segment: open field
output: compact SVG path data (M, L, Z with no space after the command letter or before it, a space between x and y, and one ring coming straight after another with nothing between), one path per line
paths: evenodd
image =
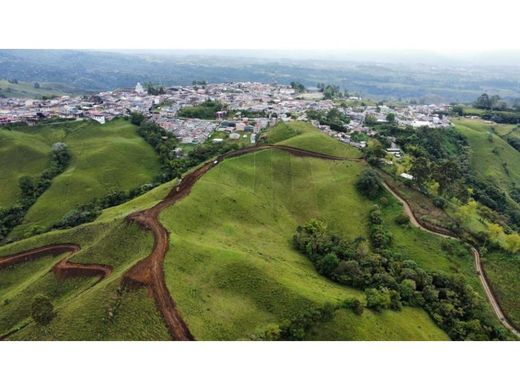
M302 149L311 150L331 155L342 157L350 157L354 158L361 157L361 152L353 147L342 143L321 133L313 126L309 123L296 121L287 123L281 122L269 131L268 137L269 143L279 143L283 145L288 145Z
M480 178L487 180L495 184L507 192L511 191L515 186L520 186L520 153L511 146L499 136L497 134L506 134L514 127L511 125L503 125L486 122L481 120L459 119L454 120L455 128L466 137L471 148L470 162L473 169ZM493 128L497 131L495 135L491 129Z
M520 277L520 254L515 255L501 251L493 250L483 255L482 259L486 275L491 284L498 301L507 317L516 327L520 328L520 304L518 298L520 295L520 287L518 281Z
M9 98L13 97L30 99L31 98L40 98L43 96L57 96L68 95L59 84L53 83L39 83L41 88L34 88L33 83L21 81L17 83L11 83L6 80L0 80L0 96L4 96Z
M71 229L47 233L0 248L0 256L13 253L57 242L75 242L81 245L81 250L70 260L80 263L100 263L113 267L113 272L106 278L100 281L96 278L88 277L57 278L50 270L60 257L46 257L0 270L3 276L0 288L8 301L0 306L0 336L13 329L22 328L9 339L61 340L168 339L169 335L153 302L145 290L120 290L122 274L136 262L150 251L152 243L151 236L136 225L117 220L110 223L96 222ZM30 321L30 304L35 294L44 294L50 297L56 309L57 316L49 326L41 327Z
M337 303L346 298L364 296L360 291L337 285L318 275L309 261L292 248L291 239L297 226L316 216L326 220L333 231L351 239L366 235L365 227L370 203L358 194L353 184L363 167L361 163L323 161L318 159L295 157L281 151L265 150L222 162L197 182L190 195L161 214L161 221L171 233L171 247L167 254L165 265L166 282L184 319L196 339L244 339L252 336L269 326L290 318L306 307L327 303ZM411 312L406 312L407 323L415 321ZM440 332L431 321L429 332ZM366 314L369 322L377 317Z
M7 208L14 205L20 197L19 180L22 176L29 176L36 179L48 165L51 151L51 147L41 138L22 132L6 130L0 127L0 208Z
M428 341L445 341L450 340L443 331L436 327L431 318L423 310L415 308L405 307L399 312L388 310L381 313L375 313L370 311L366 311L360 316L356 316L351 310L341 309L336 312L332 320L315 326L308 334L307 340L320 341L333 341L337 340L346 341L358 340L377 341L398 341L405 340Z
M350 240L367 236L368 213L373 203L359 194L353 185L365 166L364 161L334 161L294 155L281 150L264 149L221 161L199 179L186 197L162 211L159 219L170 233L170 246L164 264L166 285L176 304L176 308L197 340L232 340L253 338L275 324L280 324L310 307L331 303L336 304L353 297L365 300L362 291L336 284L318 274L309 260L292 247L292 238L297 226L313 218L324 219L331 231ZM152 235L135 224L129 224L122 219L131 212L150 208L170 191L175 183L167 183L131 201L104 211L97 221L71 229L51 232L14 243L0 248L0 256L58 242L77 243L82 247L71 260L80 263L97 263L112 266L113 272L102 280L84 277L59 280L48 270L59 258L45 258L4 269L6 279L0 286L0 291L9 295L9 302L0 307L0 335L21 327L10 339L102 340L107 339L169 339L168 330L146 289L120 289L123 275L152 251ZM366 309L361 318L346 310L338 310L332 320L315 326L308 335L308 339L403 340L445 340L448 336L420 309L406 308L399 312L385 311L379 314ZM388 205L383 208L384 223L394 235L394 248L424 268L461 276L482 296L470 253L463 244L438 237L411 227L397 225L393 219L403 211L398 202L387 193ZM356 157L357 151L318 132L310 127L292 137L283 136L283 144L290 145L312 138L309 149ZM59 314L47 328L30 323L28 309L32 296L38 292L51 296Z
M96 198L102 197L113 191L125 191L151 181L159 172L159 163L154 151L136 132L134 126L123 120L115 120L104 125L88 122L78 122L39 126L32 128L21 128L11 132L21 139L34 140L34 144L48 145L49 151L54 142L63 142L68 145L72 158L66 171L54 179L50 187L29 210L23 222L11 234L11 238L22 237L35 226L46 228L59 221L67 212ZM17 185L13 177L10 186Z

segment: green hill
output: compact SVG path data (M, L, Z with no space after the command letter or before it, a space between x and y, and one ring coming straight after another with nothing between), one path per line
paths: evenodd
M0 80L0 96L11 98L41 98L44 96L62 96L67 94L63 85L56 83L49 83L45 82L37 83L19 81L16 83L9 82L8 80Z
M494 124L480 120L460 119L454 120L456 129L466 137L471 149L470 160L471 166L477 175L482 179L489 181L508 193L515 187L520 187L520 153L516 150L503 139L501 137L512 131L513 126Z
M0 208L7 208L15 204L20 196L20 190L18 184L20 177L25 176L30 176L36 179L46 167L48 163L51 150L50 146L42 139L26 133L17 131L10 131L0 128Z
M0 130L0 135L10 134L11 138L22 141L25 148L33 148L39 145L42 154L46 144L49 152L53 142L63 142L68 145L72 158L66 171L54 179L51 185L28 211L23 222L11 234L11 238L21 238L34 227L47 228L60 220L67 212L96 198L100 198L113 191L125 191L152 181L159 172L159 163L154 151L136 132L136 127L125 120L115 120L102 125L92 122L71 122L30 127L21 127L14 130ZM23 173L28 169L24 163L14 161L9 164L18 166L19 171ZM13 174L9 174L9 186L13 188L17 187L17 181ZM12 142L9 149L13 153L17 155L20 145ZM14 199L16 195L13 191L9 198ZM10 166L6 166L6 173Z
M320 132L313 126L310 123L297 121L284 123L282 121L269 131L267 138L270 143L279 143L283 145L289 145L303 149L310 150L341 157L348 157L357 158L362 156L360 151L350 146L332 138Z
M19 252L59 242L73 242L81 245L81 249L70 261L82 263L102 263L113 267L113 272L109 277L97 283L97 278L81 277L58 279L49 271L62 256L48 257L0 270L0 291L2 298L0 305L0 336L14 329L22 328L9 339L35 340L166 340L170 338L159 312L145 289L131 290L121 290L121 276L139 260L150 252L153 242L151 235L134 224L128 224L121 218L113 218L114 214L127 214L134 209L126 204L106 210L97 221L70 229L53 231L8 245L0 247L0 256ZM43 328L30 321L30 306L33 298L37 293L49 296L56 308L57 315L50 325ZM157 188L142 196L133 200L134 204L153 204L158 195L163 193L172 182Z
M335 161L298 157L281 150L266 149L222 161L197 181L188 196L161 213L160 220L170 233L170 245L164 264L166 284L192 334L199 340L232 340L253 338L275 324L280 324L309 308L353 298L364 300L364 292L334 283L318 274L309 260L293 248L292 238L297 226L315 217L326 221L331 231L348 239L367 236L368 213L374 203L357 193L354 183L365 167L364 161ZM169 335L158 311L145 289L121 290L121 276L137 261L149 253L153 244L151 234L135 225L124 222L124 217L134 211L148 208L162 198L175 185L171 181L123 205L108 209L94 222L71 229L54 231L1 247L0 256L56 242L80 243L82 249L70 260L83 263L102 263L113 267L112 275L100 282L93 278L56 279L49 270L58 258L47 258L1 270L0 291L9 301L0 302L0 335L28 324L9 339L144 339L168 339ZM332 320L313 326L307 339L376 340L447 340L447 336L422 309L404 308L401 312L365 310L361 317L342 309L337 311ZM472 257L464 246L394 222L395 216L402 212L401 206L387 194L389 200L384 212L385 223L395 236L395 249L424 268L459 275L481 295L477 279L472 270ZM359 156L359 152L299 123L288 123L274 128L268 137L283 131L286 135L279 141L289 145L298 145L311 139L307 149L347 156ZM30 300L38 292L52 297L58 316L45 329L29 321Z

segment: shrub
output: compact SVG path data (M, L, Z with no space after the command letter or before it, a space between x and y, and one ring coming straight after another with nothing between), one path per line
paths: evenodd
M54 307L52 303L48 297L40 294L34 297L32 302L31 309L31 315L33 319L37 324L42 325L48 325L52 320L55 316Z
M409 223L409 216L405 214L399 214L399 215L395 217L394 221L399 225L405 225Z
M383 191L383 187L379 178L375 172L370 169L366 169L359 177L356 183L356 187L362 194L366 196L370 199L375 199Z
M446 207L446 200L443 198L441 197L437 197L433 199L433 205L437 207L444 210Z
M376 311L380 311L384 309L390 308L392 302L391 297L389 291L383 291L373 288L369 288L365 290L367 302L367 307L372 309Z

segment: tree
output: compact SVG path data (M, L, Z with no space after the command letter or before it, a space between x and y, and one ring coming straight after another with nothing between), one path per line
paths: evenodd
M143 122L145 118L143 114L139 112L135 111L132 111L130 115L130 119L131 123L135 125L140 126L142 122Z
M389 113L386 115L386 119L388 123L394 123L395 121L395 114L393 113Z
M489 239L493 242L496 242L504 232L503 228L499 225L495 223L488 223L487 226L487 231Z
M491 107L491 101L488 94L484 93L478 98L474 104L474 107L477 108L486 109L490 109Z
M42 325L48 325L52 320L55 316L54 307L52 303L48 297L44 295L38 294L33 299L31 307L31 315L33 319L37 324Z
M34 196L35 190L35 185L31 177L27 176L22 176L19 180L19 185L21 192L22 197L25 198L31 198Z
M421 185L428 181L431 173L431 169L430 164L427 158L422 156L414 159L410 172L414 177L417 183Z
M365 289L365 293L367 302L367 307L372 309L376 311L381 311L381 310L389 308L391 304L391 296L388 291L384 291L378 290L374 288Z
M328 276L332 275L335 269L338 267L339 261L335 253L328 253L321 259L316 263L316 267L319 273L323 275Z
M356 187L359 191L370 199L375 199L382 191L383 187L379 178L375 172L371 169L366 169L360 176L356 183Z
M33 88L38 89L40 88L40 84L38 82L34 82L33 84Z
M506 235L505 238L505 245L506 249L512 253L515 253L520 252L520 235L517 233L511 233L513 234Z

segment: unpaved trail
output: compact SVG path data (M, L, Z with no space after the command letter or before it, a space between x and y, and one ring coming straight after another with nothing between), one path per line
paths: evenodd
M48 255L57 255L69 252L69 254L53 266L52 270L57 277L96 276L102 279L109 275L112 271L112 267L107 265L91 263L79 263L71 262L70 258L81 249L79 245L75 244L54 244L40 247L8 256L0 257L0 269L29 261Z
M520 338L520 333L506 317L503 312L491 288L484 271L481 260L480 254L475 247L471 246L471 251L473 255L474 259L475 268L488 300L501 323L516 336ZM408 202L393 190L387 183L383 181L384 186L403 206L406 214L410 219L412 225L420 229L439 236L450 239L460 240L458 237L445 234L431 230L421 224L415 216Z

